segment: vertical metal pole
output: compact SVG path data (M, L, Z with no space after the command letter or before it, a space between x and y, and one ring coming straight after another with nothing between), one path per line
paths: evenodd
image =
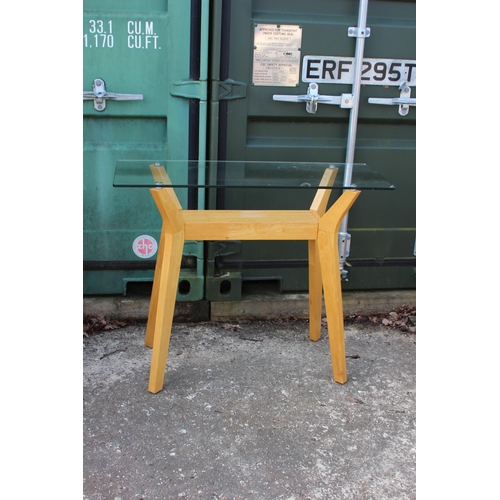
M200 99L199 106L198 155L198 185L204 185L206 178L206 160L208 105L208 65L209 43L209 14L210 0L201 0L201 7L200 47L200 66L199 81L207 84L207 91L203 99ZM196 274L198 282L203 284L204 289L204 242L197 242L197 267ZM198 189L198 210L204 210L206 201L205 187Z
M361 72L363 61L365 39L367 36L367 29L366 25L368 6L368 0L360 0L358 18L358 24L356 34L356 40L354 72L354 78L352 90L353 100L353 106L350 111L347 145L346 160L345 159L344 185L347 186L351 185L352 174L354 159L358 118L360 99ZM348 212L342 222L339 231L339 247L340 269L341 279L347 280L347 272L344 268L346 258L349 254L350 240L350 236L347 232L348 218Z
M219 125L220 109L218 96L213 93L214 82L219 81L221 73L222 20L223 14L223 0L212 0L210 7L210 23L211 31L210 42L211 52L209 61L210 73L210 100L208 104L210 112L207 124L207 138L208 146L207 155L209 161L218 160ZM206 209L216 209L216 195L215 190L210 190L207 194L207 198ZM211 162L208 172L208 184L212 184L216 182L217 176L217 170Z
M208 64L209 42L209 12L210 0L202 0L201 9L201 23L200 46L200 75L199 80L207 82L208 78ZM206 147L207 125L207 95L204 100L200 100L199 107L199 139L198 162L198 181L199 185L205 184L206 170ZM205 189L198 189L198 209L201 210L205 209Z

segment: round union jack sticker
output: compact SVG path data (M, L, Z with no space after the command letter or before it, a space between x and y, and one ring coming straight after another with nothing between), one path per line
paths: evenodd
M136 255L141 258L149 258L155 255L157 251L158 246L156 240L152 236L146 235L141 235L136 238L133 243L132 247L135 254Z

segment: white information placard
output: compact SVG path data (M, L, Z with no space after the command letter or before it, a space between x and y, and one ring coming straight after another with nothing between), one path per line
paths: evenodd
M296 25L256 24L254 30L254 49L252 83L256 86L296 87L299 83L300 71L302 28Z

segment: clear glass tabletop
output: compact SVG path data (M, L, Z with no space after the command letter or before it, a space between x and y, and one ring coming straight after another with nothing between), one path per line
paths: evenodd
M284 188L317 189L321 187L336 189L385 190L395 189L394 185L377 172L364 163L355 163L346 171L346 163L298 162L224 161L154 160L119 160L116 165L113 186L122 187L153 188L166 186L178 188ZM338 167L335 183L331 186L324 185L325 171ZM167 175L161 175L162 171Z

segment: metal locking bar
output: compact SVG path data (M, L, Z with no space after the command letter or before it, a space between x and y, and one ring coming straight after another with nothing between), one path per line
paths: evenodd
M342 108L353 108L353 103L352 94L343 94L339 96L323 95L319 95L319 85L313 82L309 84L306 95L273 95L273 101L296 102L306 102L306 110L308 113L315 114L317 110L317 103L333 105L338 105Z
M350 111L347 140L347 144L344 177L344 186L350 186L352 183L352 176L354 161L357 129L360 101L360 91L365 39L370 36L370 28L366 26L368 6L368 0L359 0L358 23L356 27L349 27L347 36L356 38L353 81L352 90L354 105ZM339 230L339 260L341 280L348 281L348 270L343 266L347 265L346 259L349 255L351 240L351 235L347 232L348 228L348 221L349 213L347 213L341 223Z
M83 100L94 100L94 108L98 111L103 111L106 107L106 99L115 100L143 100L143 94L125 94L106 92L105 81L99 78L95 78L93 84L93 91L83 91Z
M369 98L368 101L370 104L393 105L399 105L399 114L402 116L406 116L409 112L409 106L416 106L416 98L410 98L411 93L411 89L408 85L407 82L403 82L400 86L400 98Z

